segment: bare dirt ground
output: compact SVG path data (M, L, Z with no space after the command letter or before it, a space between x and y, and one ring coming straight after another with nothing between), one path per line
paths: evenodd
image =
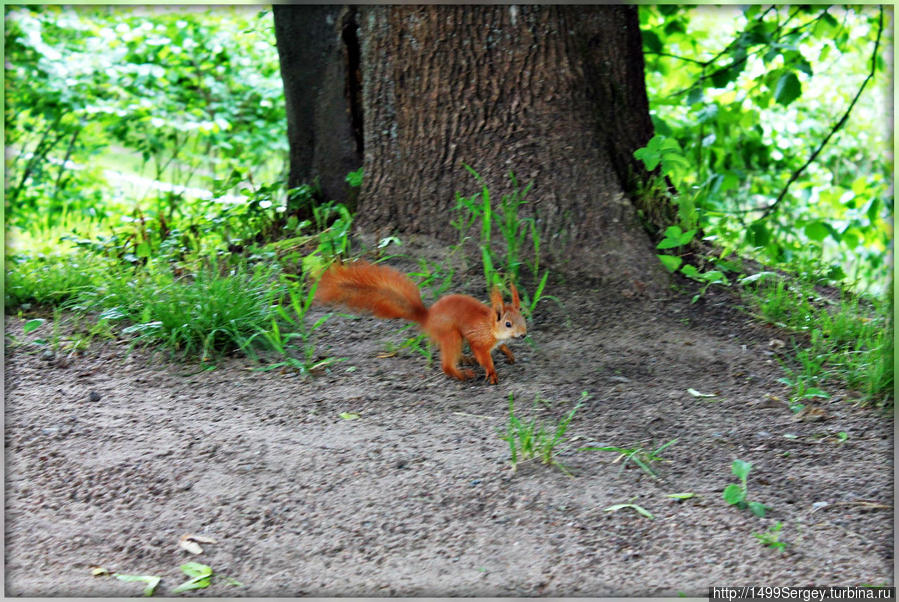
M96 343L85 355L48 354L28 344L19 319L6 316L5 395L5 589L12 596L139 596L144 585L91 575L94 565L127 574L162 576L156 595L167 595L186 578L178 567L187 560L208 564L217 574L209 588L185 595L220 596L704 596L712 585L893 585L893 418L853 404L851 392L832 389L819 414L800 419L781 401L787 392L771 340L790 337L737 311L733 297L718 291L691 305L688 296L671 291L663 298L568 283L552 287L565 304L542 303L530 326L530 341L514 344L517 364L498 360L499 385L454 382L418 354L379 358L378 354L406 337L399 322L334 317L321 329L321 353L347 358L328 373L308 379L285 373L255 371L247 358L225 358L210 372L117 342ZM574 415L559 459L573 474L532 461L510 471L508 446L498 435L508 424L508 395L514 394L517 414L554 424L572 408L585 390L592 396ZM578 450L590 444L649 447L671 441L655 480L631 463L624 469L614 453ZM764 519L725 503L721 492L734 478L730 463L738 458L752 463L748 497L771 507ZM184 533L216 539L195 557L177 546ZM763 546L755 536L779 522L785 553ZM621 503L636 503L654 516L648 519L630 508L605 510ZM469 293L482 297L474 269L466 274ZM679 501L666 496L683 491L696 496ZM695 398L688 389L716 396Z

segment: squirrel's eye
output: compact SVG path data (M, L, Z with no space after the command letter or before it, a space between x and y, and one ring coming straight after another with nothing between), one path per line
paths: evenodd
M511 326L512 326L510 321L506 321L505 325L507 328L511 328Z

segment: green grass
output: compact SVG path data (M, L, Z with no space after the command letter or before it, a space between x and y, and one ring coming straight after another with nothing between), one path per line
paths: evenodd
M744 299L756 315L768 322L797 334L793 344L793 356L785 365L787 376L782 380L791 387L791 403L796 410L801 409L803 402L813 397L828 397L827 387L844 385L857 392L862 400L884 406L892 406L894 344L893 339L892 298L869 300L844 292L837 301L821 296L810 282L773 276L744 287Z
M629 462L632 462L652 478L658 478L657 474L652 468L653 464L659 462L668 462L660 454L663 450L677 442L677 439L672 439L653 450L644 448L643 446L636 446L628 448L616 446L603 446L599 447L591 446L583 448L580 451L600 451L611 452L620 454L612 463L624 460L618 473L624 470Z
M556 459L559 445L566 441L565 433L575 413L589 397L588 393L583 391L581 398L571 411L567 414L555 425L549 428L542 424L538 423L536 418L532 418L529 422L524 422L515 415L514 408L514 394L509 394L509 417L506 431L499 436L508 443L510 450L510 464L514 472L521 462L536 459L546 465L556 466L565 473L571 475L567 468Z
M103 310L99 317L111 320L121 319L131 324L121 332L135 336L136 342L159 344L173 352L189 356L196 356L205 361L216 355L241 349L247 339L272 318L274 306L284 290L273 276L277 268L259 266L254 269L238 267L222 275L216 265L199 270L193 277L176 278L168 269L150 270L131 279L114 278L98 289L80 297L81 308Z
M53 255L44 255L22 256L7 258L5 265L5 279L4 302L7 313L21 307L37 306L58 306L78 295L101 285L112 271L117 269L115 262L102 257L82 253L68 254L61 253Z
M268 347L279 356L278 360L260 369L264 371L282 368L290 368L305 376L344 359L331 357L318 358L317 354L314 334L333 314L326 314L308 326L306 316L312 304L317 284L307 285L302 281L292 283L287 274L281 274L280 281L286 290L286 298L274 307L274 313L266 327L256 326L256 332L250 337L242 342L241 348L253 358L260 359L250 344L258 337L266 342Z
M488 290L495 285L501 286L504 273L517 287L520 295L525 316L531 316L541 299L550 299L561 305L556 297L543 294L549 274L549 270L540 271L541 240L535 217L521 217L518 210L528 202L524 200L533 183L529 183L521 189L513 172L508 172L513 192L502 195L497 206L493 207L489 189L481 175L468 165L462 165L482 186L481 192L466 198L456 192L455 219L449 223L459 232L459 247L463 243L472 225L480 224L479 246L485 279ZM527 264L536 285L532 296L520 282L520 266ZM491 242L494 227L498 229L504 241L503 254L495 251ZM525 241L530 238L532 251L525 253ZM530 262L524 259L525 254L531 257Z

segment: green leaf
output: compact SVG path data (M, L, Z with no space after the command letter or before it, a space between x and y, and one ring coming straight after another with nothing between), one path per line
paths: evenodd
M604 511L609 512L614 512L621 509L625 508L629 508L634 510L640 514L652 520L654 517L650 512L638 505L629 503L625 503L623 504L618 504L605 508Z
M690 105L697 104L703 100L703 90L700 86L696 86L690 90L687 99L687 104Z
M636 159L643 161L648 171L655 170L661 159L661 147L662 136L657 134L648 141L646 146L635 150L633 154Z
M740 69L733 67L729 67L714 71L710 78L715 88L723 88L729 83L735 80L740 73Z
M45 320L40 318L35 318L27 321L23 326L23 330L26 335L36 330L45 323Z
M737 484L730 484L723 490L723 497L726 502L733 505L738 504L745 500L745 492L741 486Z
M738 459L733 461L732 466L732 471L734 475L741 479L746 479L752 467L751 463Z
M680 20L672 20L665 26L664 31L665 34L668 35L680 33L686 33L686 29L683 22Z
M642 32L643 45L649 52L656 53L660 53L662 50L662 44L658 35L653 31L649 29L644 29Z
M339 414L339 418L340 417L345 420L355 420L360 418L360 414L348 412L344 412Z
M710 270L702 274L702 279L708 282L713 283L729 283L723 273L719 270Z
M666 268L671 272L676 271L681 264L683 260L678 256L666 255L657 255L657 256Z
M180 566L181 570L189 577L207 577L212 575L213 571L211 567L207 565L195 562L188 562Z
M666 238L658 243L657 248L662 250L667 249L674 248L682 246L678 238Z
M815 397L828 398L831 396L821 389L812 387L807 389L803 395L803 398L810 398Z
M770 233L764 222L758 221L751 224L746 231L746 239L747 243L755 247L763 247L767 245L770 240Z
M828 229L822 221L816 221L807 224L804 229L805 235L810 239L819 242L823 241L829 233Z
M672 499L681 500L689 499L694 498L696 494L692 492L684 492L682 493L667 494L666 496Z
M701 279L701 275L698 269L694 266L690 264L685 264L681 269L682 273L688 277L694 279L699 280Z
M129 582L142 582L147 584L147 587L143 590L143 595L148 597L153 595L157 586L161 582L161 577L157 576L141 575L131 575L115 574L116 578L122 581Z
M687 244L692 240L697 230L693 229L683 233L680 227L676 225L672 225L667 228L665 232L665 238L657 244L657 249L666 249L673 248Z
M181 593L187 591L207 588L211 582L211 577L200 577L191 579L179 585L171 591L174 593Z
M777 83L775 90L775 98L776 102L784 106L788 105L798 98L802 92L802 87L800 82L795 73L792 71L781 76Z
M346 182L352 187L357 187L361 186L364 172L362 166L358 170L349 172L346 177Z
M759 502L749 502L748 506L751 512L755 515L759 517L764 517L766 509L765 505Z

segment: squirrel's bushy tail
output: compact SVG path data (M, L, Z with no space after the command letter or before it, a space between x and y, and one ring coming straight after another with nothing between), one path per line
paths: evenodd
M340 304L352 309L371 313L379 318L398 318L407 320L423 325L427 319L428 311L422 302L419 290L415 283L403 274L387 266L374 265L361 261L350 264L334 264L321 277L315 295L317 301L324 304Z

